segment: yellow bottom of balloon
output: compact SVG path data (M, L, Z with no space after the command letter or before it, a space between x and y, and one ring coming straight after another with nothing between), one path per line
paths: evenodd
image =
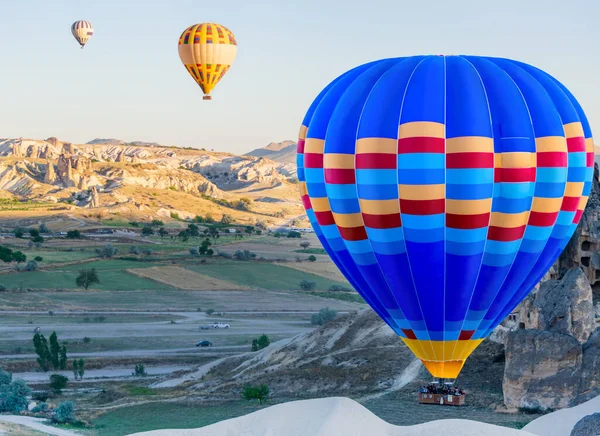
M484 339L470 340L436 341L400 338L422 362L434 378L454 379L458 376L467 358Z

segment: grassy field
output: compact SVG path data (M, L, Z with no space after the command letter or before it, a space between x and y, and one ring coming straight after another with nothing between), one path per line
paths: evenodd
M2 285L10 289L29 289L47 289L57 288L72 289L77 288L75 281L80 269L96 268L101 283L93 285L93 289L122 291L133 290L155 290L172 289L170 286L128 273L124 269L131 268L138 268L155 266L151 263L145 263L132 261L114 260L100 260L82 265L71 265L63 268L46 271L22 272L1 276Z
M93 313L85 314L58 314L54 315L44 314L15 314L9 313L3 314L0 318L0 325L24 324L28 323L38 325L42 325L50 327L57 325L74 324L132 323L145 323L164 322L172 320L180 320L185 318L175 314L122 314L118 315L112 314L97 314Z
M236 261L220 261L217 263L209 263L202 265L188 265L187 268L200 273L214 277L231 281L246 286L271 290L300 290L299 283L303 280L312 281L316 283L316 289L321 290L326 290L333 285L346 285L341 282L330 280L324 277L279 265L268 263Z
M143 278L147 278L179 289L190 290L214 291L221 290L247 290L248 288L239 285L233 282L220 279L196 272L189 269L183 268L176 266L162 266L158 267L129 269L126 271Z
M205 405L199 406L189 406L181 404L156 402L118 409L107 413L95 421L91 433L96 436L120 436L138 432L169 428L194 428L206 426L223 420L254 412L261 408L253 403L242 402L230 403L223 405L209 406Z

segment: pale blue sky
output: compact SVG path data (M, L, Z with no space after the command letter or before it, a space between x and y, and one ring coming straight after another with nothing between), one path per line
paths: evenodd
M295 139L304 114L314 97L333 78L359 64L380 58L421 54L469 54L509 57L536 65L558 78L576 95L600 137L600 0L327 0L279 1L121 0L0 0L0 137L59 138L71 142L85 142L95 137L114 137L129 141L140 140L242 153L276 140ZM239 51L233 67L213 92L213 102L202 102L202 93L181 64L177 52L177 38L188 25L211 20L229 27L237 36ZM78 18L92 21L96 33L83 51L70 34L70 25Z

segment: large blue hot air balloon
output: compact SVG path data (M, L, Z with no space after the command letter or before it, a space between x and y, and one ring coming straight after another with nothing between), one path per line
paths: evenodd
M312 104L301 126L297 159L301 196L313 228L332 260L361 295L423 362L434 377L455 379L468 356L524 298L558 258L576 228L586 204L593 175L594 150L590 126L581 107L571 93L553 77L530 65L507 59L472 56L417 56L382 60L351 69L328 85Z

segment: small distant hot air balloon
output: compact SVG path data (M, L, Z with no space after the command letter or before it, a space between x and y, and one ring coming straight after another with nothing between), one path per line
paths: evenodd
M234 61L237 51L237 44L234 34L224 26L213 23L203 23L188 27L179 38L178 51L182 62L192 77L204 92L203 100L211 100L210 92L227 72Z
M71 30L73 35L78 42L81 46L81 49L83 49L85 45L92 35L93 35L94 31L92 24L89 21L81 20L72 24Z
M562 83L534 66L506 59L473 56L419 56L378 61L349 70L325 88L312 104L300 129L297 160L301 198L315 232L333 261L362 296L424 364L435 378L456 379L467 357L526 296L558 258L575 231L584 211L593 180L594 148L590 126L580 104Z

